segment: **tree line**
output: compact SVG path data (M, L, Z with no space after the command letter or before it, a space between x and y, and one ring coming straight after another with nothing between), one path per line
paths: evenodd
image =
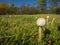
M35 6L30 6L26 4L21 6L18 6L18 7L13 4L14 3L9 4L5 3L0 3L0 15L13 14L36 14L49 13L60 14L60 0L47 0L49 1L48 6L46 0L38 0L37 3L38 4L35 8Z

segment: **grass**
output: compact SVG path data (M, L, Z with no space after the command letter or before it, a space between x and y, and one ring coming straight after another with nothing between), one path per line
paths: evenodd
M60 31L59 32L57 28L58 28L58 26L60 26L59 24L60 24L60 15L56 15L56 14L41 14L41 15L37 14L37 15L2 15L0 16L0 43L1 45L41 45L38 43L38 26L36 25L36 21L38 18L42 17L46 19L46 16L49 15L51 17L49 18L49 22L48 23L50 24L48 26L44 26L43 29L44 32L43 33L44 35L43 35L43 39L42 39L44 44L47 44L47 43L51 45L51 43L50 42L52 42L53 43L53 45L59 45L60 44L60 42L59 42L60 40L58 41L58 39L60 39L60 37L59 36L60 34L59 33L60 33ZM51 23L53 18L55 18L55 22L53 23L53 25L50 25L51 22ZM49 36L45 35L46 33L48 33L48 32L52 32L49 34ZM49 27L47 28L47 27ZM45 31L47 31L45 32ZM53 33L53 32L55 32ZM59 29L60 30L60 29ZM47 30L48 30L48 31ZM47 36L47 37L46 36ZM51 39L52 38L52 39ZM51 41L52 40L52 41Z

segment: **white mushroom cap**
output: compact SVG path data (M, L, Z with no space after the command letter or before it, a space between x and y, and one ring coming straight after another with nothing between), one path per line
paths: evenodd
M45 24L45 19L43 18L38 18L37 21L37 26L44 26Z

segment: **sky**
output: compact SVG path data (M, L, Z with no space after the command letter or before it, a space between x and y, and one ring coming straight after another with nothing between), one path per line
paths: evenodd
M31 6L35 5L33 6L37 6L37 0L0 0L0 4L1 2L5 3L9 3L8 4L12 3L16 6L20 6L26 4ZM47 8L49 5L49 0L46 0Z
M34 5L35 4L36 6L37 0L0 0L0 4L1 2L11 4L9 3L14 3L15 6L19 6L25 4L32 5L33 4Z

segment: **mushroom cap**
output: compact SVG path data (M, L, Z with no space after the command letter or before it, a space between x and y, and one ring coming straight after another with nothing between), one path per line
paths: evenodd
M38 18L37 21L37 26L44 26L46 21L45 20L44 18Z

